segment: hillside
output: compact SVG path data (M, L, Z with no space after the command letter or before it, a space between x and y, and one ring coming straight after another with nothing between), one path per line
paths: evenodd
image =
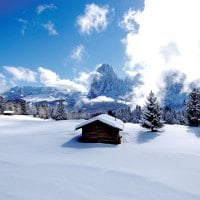
M0 117L0 199L7 200L32 200L39 199L44 200L67 199L76 200L85 199L106 200L110 199L121 200L130 200L134 199L141 200L167 200L171 199L176 200L200 200L200 194L199 188L200 182L200 128L193 128L175 125L173 126L166 125L161 132L154 133L146 132L146 130L135 124L125 124L123 136L123 143L119 146L103 144L88 144L78 143L76 139L81 132L74 132L74 127L81 121L61 121L43 120L36 118L22 116Z

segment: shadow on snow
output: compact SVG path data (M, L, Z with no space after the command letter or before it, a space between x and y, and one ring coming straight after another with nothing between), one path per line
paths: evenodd
M76 136L69 140L63 144L62 143L61 147L68 148L80 149L95 148L106 148L104 147L111 148L115 148L118 146L116 145L111 144L97 143L85 143L80 141L81 136L79 135L80 136Z
M152 140L159 136L160 136L159 131L155 132L147 131L140 131L138 134L137 138L136 138L138 143L142 144L143 143L147 143Z
M187 130L187 132L190 133L194 134L196 137L200 138L200 127L189 127L188 125Z

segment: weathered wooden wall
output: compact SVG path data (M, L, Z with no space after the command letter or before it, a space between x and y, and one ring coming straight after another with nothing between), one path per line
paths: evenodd
M87 142L97 142L108 143L117 144L121 143L120 139L119 130L103 123L99 121L96 121L83 127L82 128L82 141Z

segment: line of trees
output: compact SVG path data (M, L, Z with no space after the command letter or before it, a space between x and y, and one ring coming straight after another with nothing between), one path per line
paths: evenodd
M0 96L0 114L4 114L4 111L13 111L15 115L31 115L38 118L47 119L51 118L55 120L77 119L89 119L92 115L91 113L87 113L80 110L79 110L68 112L65 109L65 101L63 100L57 100L55 106L52 106L45 102L41 103L27 103L25 100L21 99L11 100L7 100Z
M135 115L140 118L139 122L141 123L142 127L149 129L152 131L154 131L162 127L163 123L172 124L180 124L198 127L199 125L200 127L200 89L198 88L194 88L186 101L185 108L183 111L176 112L172 110L169 108L161 109L153 92L151 91L148 97L147 98L146 104L143 109L143 111L137 106L135 110L135 111ZM137 114L140 112L140 115ZM136 112L137 109L138 112Z
M200 91L198 88L194 88L188 97L185 104L185 108L180 111L175 111L168 107L162 108L159 105L155 94L151 91L147 98L146 103L144 107L137 105L133 111L128 106L124 108L113 110L112 113L118 118L126 122L140 123L144 127L154 131L162 127L163 123L168 124L177 124L193 126L200 126ZM56 120L77 119L88 119L98 113L88 113L84 111L80 110L68 112L65 109L65 100L58 100L55 107L50 106L46 103L34 104L27 104L27 102L21 99L16 100L12 101L8 101L1 97L0 98L0 115L6 110L11 110L15 112L15 114L27 115L31 115L45 119L51 118Z

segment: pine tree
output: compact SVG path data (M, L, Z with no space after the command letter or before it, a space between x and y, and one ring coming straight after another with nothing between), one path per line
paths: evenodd
M21 114L23 115L27 115L27 104L25 100L21 99L20 101L21 107Z
M170 108L169 107L165 107L163 110L162 114L162 118L166 124L176 124L177 122L176 118L176 114L175 111L174 111Z
M63 104L64 100L59 100L57 103L57 107L56 107L54 116L52 117L56 120L66 120L67 118L66 111L65 113L64 102Z
M39 116L37 115L38 113L37 105L32 104L29 109L29 114L34 116L35 117Z
M0 114L2 114L5 109L6 100L2 97L0 95Z
M46 103L39 105L38 108L38 114L40 118L45 119L49 119L50 118L51 110L49 106L47 105L49 104L44 104Z
M191 126L198 126L200 123L200 93L199 89L195 88L194 88L190 94L189 93L189 97L186 105L186 114L188 122L188 125Z
M161 128L163 124L161 122L160 112L160 108L157 102L157 99L152 91L151 91L147 99L146 105L144 109L142 124L142 127L149 129L152 131L154 131L159 128Z
M108 112L108 116L109 115L113 117L116 117L112 110L109 110Z
M177 124L184 125L188 124L187 123L187 115L185 111L178 111L176 114L176 116Z
M140 106L138 105L136 105L136 106L132 113L132 122L137 123L139 123L141 121L142 117L142 110Z

